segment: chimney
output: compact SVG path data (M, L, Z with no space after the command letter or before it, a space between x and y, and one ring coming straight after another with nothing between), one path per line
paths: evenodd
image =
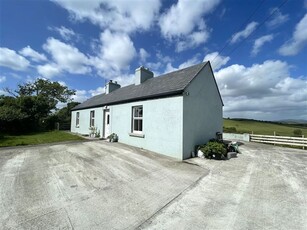
M111 79L106 85L105 87L106 87L105 93L108 94L114 91L115 90L120 88L121 86L115 81L114 83Z
M154 74L148 69L142 66L138 68L135 71L135 85L137 85L141 84L147 80L151 78L153 78Z

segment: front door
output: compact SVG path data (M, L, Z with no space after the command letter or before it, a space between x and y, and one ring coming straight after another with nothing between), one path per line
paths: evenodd
M104 110L104 138L107 138L110 134L110 111L108 110Z

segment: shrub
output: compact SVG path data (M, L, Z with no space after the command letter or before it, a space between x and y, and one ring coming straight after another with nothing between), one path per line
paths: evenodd
M302 130L300 129L295 129L293 132L294 136L302 136Z
M227 150L224 144L219 142L209 141L205 146L200 148L200 149L204 154L205 157L210 159L212 158L221 159L226 157L227 151Z
M235 127L223 127L223 131L227 133L236 133L237 131Z

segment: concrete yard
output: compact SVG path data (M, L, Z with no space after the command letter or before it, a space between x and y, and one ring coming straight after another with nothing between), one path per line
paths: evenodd
M227 161L219 161L196 158L182 162L140 149L117 143L110 143L103 141L85 142L38 146L34 147L0 148L0 229L197 229L307 229L307 151L250 143L246 143L239 147L243 153Z

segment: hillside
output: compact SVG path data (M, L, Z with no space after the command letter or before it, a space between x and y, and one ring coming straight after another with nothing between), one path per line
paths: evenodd
M253 120L237 119L224 119L224 132L248 133L259 134L269 135L273 135L275 130L276 134L276 135L285 136L294 136L293 130L298 129L302 130L302 134L306 137L307 137L307 127L303 125L299 125L293 124L294 125L286 124L282 124L270 122L257 121Z

